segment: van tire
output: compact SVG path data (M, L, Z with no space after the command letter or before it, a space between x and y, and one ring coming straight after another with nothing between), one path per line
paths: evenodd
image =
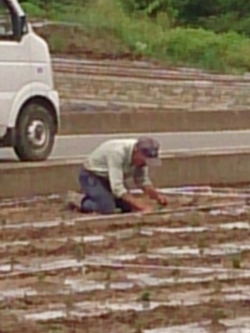
M41 103L41 101L35 101L35 100L27 103L22 109L17 120L15 131L15 139L14 150L20 161L43 161L47 159L51 152L53 148L55 139L55 125L50 110L49 106L45 103Z

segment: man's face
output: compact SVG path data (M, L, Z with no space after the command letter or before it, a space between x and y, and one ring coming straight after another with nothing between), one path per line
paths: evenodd
M140 151L136 150L135 152L134 150L132 161L133 165L135 165L137 167L142 167L146 166L146 160L144 156Z

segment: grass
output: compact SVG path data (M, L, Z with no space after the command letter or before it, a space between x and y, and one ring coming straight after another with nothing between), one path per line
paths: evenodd
M216 72L237 73L250 70L250 39L233 32L222 34L217 34L209 30L174 27L170 26L168 17L162 14L159 18L153 21L143 16L131 16L126 13L118 0L94 0L85 6L72 5L68 8L52 8L48 12L27 4L24 6L32 16L47 17L55 21L74 22L79 26L50 26L39 32L48 40L52 53L73 53L84 57L89 56L97 58L104 57L140 57L153 59L163 62L168 65L197 67Z

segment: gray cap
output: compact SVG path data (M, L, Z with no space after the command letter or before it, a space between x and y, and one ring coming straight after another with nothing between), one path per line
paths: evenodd
M159 157L159 151L160 145L158 141L150 137L140 137L137 142L137 149L142 153L146 160L147 165L150 166L157 166L161 165L161 161Z

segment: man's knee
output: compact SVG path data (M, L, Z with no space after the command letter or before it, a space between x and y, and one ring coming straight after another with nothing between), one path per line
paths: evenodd
M82 206L82 212L84 212L88 213L93 212L101 214L106 214L104 215L112 214L114 213L116 208L114 200L111 199L113 198L90 198L86 197L84 201L83 199Z
M116 213L115 212L116 207L115 202L112 198L103 198L98 202L99 212L99 213L107 215L112 214Z

